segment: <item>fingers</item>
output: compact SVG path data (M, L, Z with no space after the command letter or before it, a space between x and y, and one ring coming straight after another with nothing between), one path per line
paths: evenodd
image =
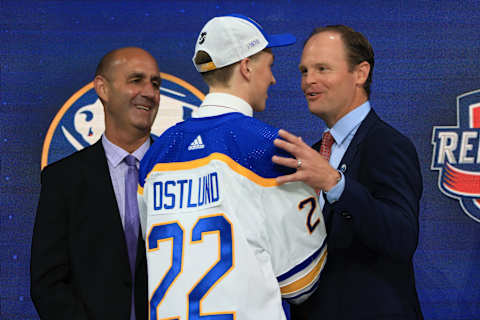
M297 168L297 160L295 159L277 156L276 155L272 157L272 161L276 164L292 168Z
M294 152L295 148L296 147L292 144L284 140L278 138L274 140L274 145L277 147L282 149L295 156Z
M304 144L304 143L301 137L295 135L283 129L280 129L278 132L280 137L285 140L291 143L296 145L300 145Z
M299 180L296 174L288 174L290 175L286 175L280 176L276 178L276 182L280 185L284 184L285 183L290 182L299 181Z
M291 133L283 129L280 129L278 132L279 136L284 139L288 141L293 143L298 137Z
M281 129L279 131L279 136L281 139L278 138L273 141L275 146L284 150L296 157L306 148L310 147L304 143L301 137L298 137L292 134L285 130Z
M297 136L286 131L287 130L280 129L279 132L279 137L283 139L278 139L276 140L285 141L300 149L306 148L310 147L303 141L302 137L298 136Z

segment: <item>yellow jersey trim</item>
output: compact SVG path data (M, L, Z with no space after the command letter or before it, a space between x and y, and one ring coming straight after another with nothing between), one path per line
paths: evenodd
M324 264L325 259L327 255L327 250L324 251L316 266L307 274L303 277L285 286L281 287L281 294L286 295L294 293L306 287L316 279L320 272Z
M210 162L214 160L222 161L229 166L232 170L245 177L251 181L261 186L266 187L273 187L279 185L275 178L264 178L258 175L252 171L244 167L233 160L233 159L226 155L221 153L212 153L207 157L190 161L183 162L161 163L156 164L147 176L147 180L149 175L153 172L175 171L182 170L187 170L196 168L204 166ZM143 196L143 188L139 184L138 189L138 193Z

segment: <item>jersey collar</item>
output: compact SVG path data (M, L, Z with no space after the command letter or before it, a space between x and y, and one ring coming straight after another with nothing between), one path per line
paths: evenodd
M200 107L192 113L192 118L199 118L206 117L215 116L228 113L237 112L241 113L252 118L253 114L253 110L251 106L244 100L236 96L230 94L224 93L209 93L205 98Z

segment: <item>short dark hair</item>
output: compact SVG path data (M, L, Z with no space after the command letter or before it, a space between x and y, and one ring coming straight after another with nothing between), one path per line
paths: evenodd
M304 45L315 35L320 33L329 31L338 33L341 37L347 54L347 58L349 65L350 71L353 71L354 67L366 60L370 65L370 71L367 79L364 84L364 88L369 98L371 90L370 86L372 82L372 77L374 66L374 51L369 41L364 35L345 25L327 25L329 26L315 28L304 43Z

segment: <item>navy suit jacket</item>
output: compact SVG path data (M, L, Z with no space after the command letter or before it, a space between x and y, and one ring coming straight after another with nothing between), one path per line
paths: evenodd
M328 256L325 268L321 276L318 289L314 293L304 304L292 308L292 319L319 319L323 320L364 319L423 319L416 291L412 258L417 246L419 230L418 216L419 212L419 202L422 192L422 180L417 153L410 140L380 119L372 109L361 124L339 165L345 176L345 188L339 200L332 204L326 203L323 210L327 232ZM317 142L312 148L319 150L321 142Z
M31 297L39 314L42 319L113 319L130 320L132 281L123 228L104 150L100 140L92 146L88 147L46 167L42 172L42 185L33 234L31 253ZM135 300L137 320L147 319L147 272L144 242L139 231L135 281Z

